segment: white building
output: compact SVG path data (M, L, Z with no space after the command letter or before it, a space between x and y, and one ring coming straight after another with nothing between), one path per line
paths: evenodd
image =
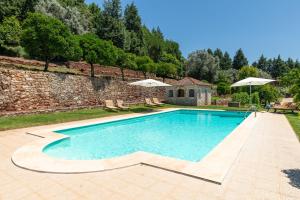
M166 99L167 103L171 104L180 105L199 106L204 105L210 105L211 103L211 89L212 85L198 80L190 77L187 77L179 81L171 87L167 87L166 94Z

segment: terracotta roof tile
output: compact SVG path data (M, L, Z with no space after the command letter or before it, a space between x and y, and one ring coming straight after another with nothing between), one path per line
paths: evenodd
M212 86L211 84L204 82L201 81L190 77L186 77L183 79L178 81L175 85L182 86L194 85L207 86Z

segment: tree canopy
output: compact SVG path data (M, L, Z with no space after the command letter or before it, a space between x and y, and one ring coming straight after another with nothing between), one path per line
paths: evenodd
M219 59L213 56L207 52L203 51L199 50L201 51L196 51L192 53L189 55L186 63L188 75L200 80L204 80L208 81L212 83L216 81L217 76L217 72L219 69Z
M45 71L49 70L48 69L49 62L53 59L58 56L66 57L67 55L69 45L69 41L71 34L66 26L62 22L57 19L37 13L32 13L34 14L29 14L28 18L24 21L22 37L22 44L31 57L36 57L41 59L45 61Z
M232 63L233 68L238 70L242 68L243 66L247 66L248 65L248 61L242 50L243 49L239 49L236 53L233 60L233 65Z

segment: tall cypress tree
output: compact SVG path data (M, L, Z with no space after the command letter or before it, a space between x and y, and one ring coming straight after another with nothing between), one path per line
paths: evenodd
M98 36L102 39L107 40L111 40L115 46L116 46L123 49L124 48L125 38L125 27L123 21L121 20L122 16L122 13L121 4L120 0L106 0L103 5L104 9L102 13L100 23L96 32Z
M206 50L208 54L213 55L215 54L213 53L212 49L209 48Z
M248 61L243 52L242 49L239 49L236 53L236 54L233 61L233 68L238 70L242 68L243 66L247 66L248 65Z
M222 60L223 58L223 53L221 49L217 48L214 52L213 54L214 56L219 58L219 60Z
M145 50L145 44L143 32L142 27L141 17L139 16L137 7L134 3L130 3L132 4L127 5L124 14L124 23L127 31L126 36L126 46L125 50L128 52L134 53L138 55L140 55L144 54Z
M227 70L232 68L232 60L228 52L225 52L221 60L220 61L220 68L223 70Z
M261 55L257 63L256 67L264 71L268 71L268 67L269 65L266 57L263 56L265 55Z
M277 78L284 75L284 74L288 72L288 68L289 69L285 62L282 60L280 54L277 58L273 59L273 62L270 70L270 74L271 74L273 78Z

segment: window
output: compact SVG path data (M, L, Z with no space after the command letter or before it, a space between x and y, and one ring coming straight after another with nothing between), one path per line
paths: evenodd
M168 95L170 97L174 97L174 93L173 90L169 90Z
M178 97L184 97L185 95L185 91L183 89L179 89L178 92L177 98Z
M190 89L189 92L189 97L195 97L195 93L194 89Z

